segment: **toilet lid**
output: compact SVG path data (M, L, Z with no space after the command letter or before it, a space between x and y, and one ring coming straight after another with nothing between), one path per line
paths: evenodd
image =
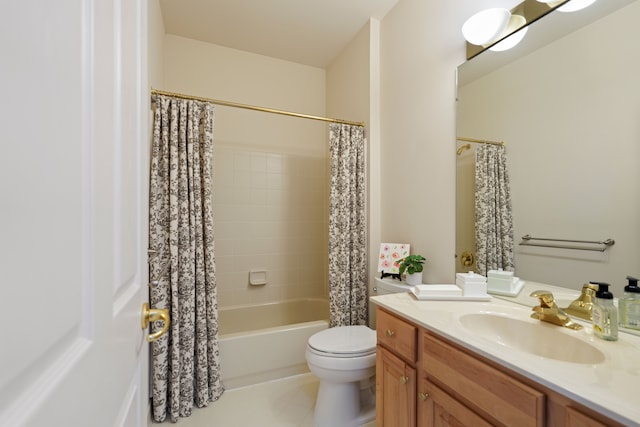
M376 343L376 332L365 326L345 326L330 328L312 335L309 339L308 343L311 348L320 352L336 354L351 355L367 354L375 351Z

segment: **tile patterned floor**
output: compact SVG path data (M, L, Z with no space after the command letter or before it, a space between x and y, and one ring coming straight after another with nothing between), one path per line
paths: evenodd
M210 404L208 408L195 409L191 417L179 421L178 426L184 427L313 427L313 410L319 382L313 374L308 373L295 376L241 388L226 391L218 401ZM361 427L375 427L375 422L371 422Z

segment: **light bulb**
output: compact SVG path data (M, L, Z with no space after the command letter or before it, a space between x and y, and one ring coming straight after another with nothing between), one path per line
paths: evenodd
M580 10L586 8L592 4L597 0L571 0L560 7L556 9L561 12L572 12ZM549 4L553 7L554 4L558 4L562 1L556 0L538 0L536 1Z
M492 8L477 13L468 19L462 26L462 32L466 40L470 43L476 45L486 45L496 40L501 35L508 24L511 14L509 10L502 8Z
M494 51L503 51L508 50L519 44L526 34L528 30L526 23L526 19L520 15L512 15L507 27L499 38L507 37L488 49Z
M589 6L597 0L572 0L557 9L561 12L572 12L580 10L585 8Z

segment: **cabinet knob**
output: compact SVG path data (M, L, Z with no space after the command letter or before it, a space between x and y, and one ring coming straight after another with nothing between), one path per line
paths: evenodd
M407 383L409 380L410 379L406 376L402 376L401 375L400 380L402 384L407 384Z
M423 401L426 401L428 399L429 395L426 393L419 392L418 394L419 398Z
M391 330L387 329L386 331L386 335L389 337L391 337L395 335L395 332Z

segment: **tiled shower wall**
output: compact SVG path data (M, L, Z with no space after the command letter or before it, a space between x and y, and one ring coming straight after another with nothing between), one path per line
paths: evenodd
M326 156L284 152L276 148L267 150L262 147L258 150L228 144L214 147L214 219L216 266L219 306L262 303L301 297L326 297L328 230L328 160ZM249 270L266 270L268 283L255 287L249 284Z

